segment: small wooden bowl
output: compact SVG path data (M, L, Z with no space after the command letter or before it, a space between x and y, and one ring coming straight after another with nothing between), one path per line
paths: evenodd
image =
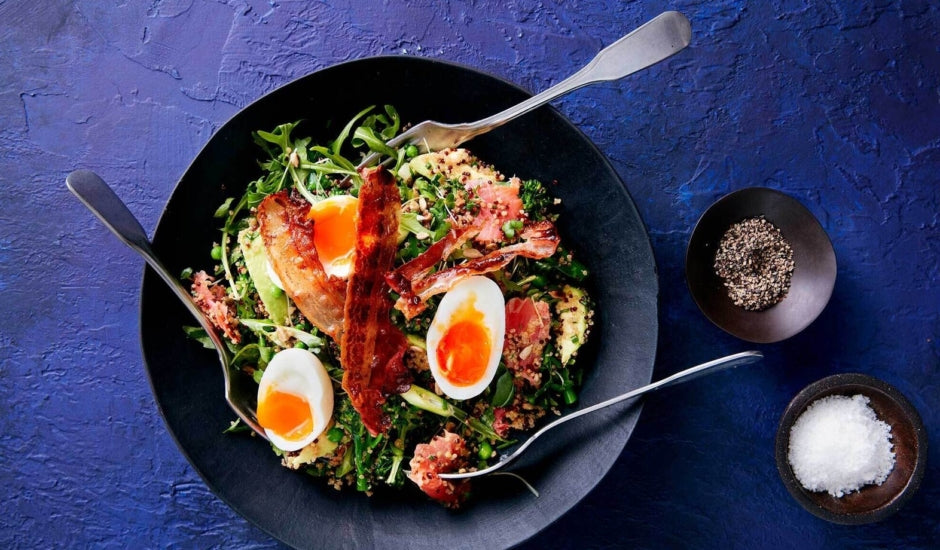
M686 253L686 273L689 289L694 300L701 310L716 326L741 339L757 343L771 343L780 341L799 333L816 319L830 299L836 279L836 259L832 245L825 231L813 215L801 203L785 194L769 188L754 187L736 191L720 199L703 214L693 230ZM715 256L722 236L730 226L744 219L761 216L778 227L793 249L794 270L789 291L781 302L763 311L748 311L734 304L713 267Z
M847 373L824 378L806 387L794 397L783 414L776 437L776 460L779 473L788 491L804 508L818 517L834 523L853 525L880 521L895 513L916 493L924 476L927 456L927 435L920 416L911 404L897 389L881 380L863 374ZM838 499L825 492L814 492L806 490L797 479L788 460L791 427L809 405L821 398L833 395L853 396L859 394L869 397L869 404L879 419L890 425L892 436L891 440L896 460L894 468L882 485L867 485Z

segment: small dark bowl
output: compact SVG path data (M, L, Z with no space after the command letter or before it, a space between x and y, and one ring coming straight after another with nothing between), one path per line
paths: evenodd
M686 276L692 297L701 310L715 325L738 338L757 343L769 343L781 341L802 331L822 312L831 296L836 277L836 260L832 245L825 231L812 214L796 200L774 189L754 187L736 191L720 199L703 214L692 232L686 255ZM763 311L748 311L733 304L713 266L715 257L721 237L730 226L744 219L762 216L778 227L793 249L794 269L788 293L779 303Z
M794 397L783 414L776 437L776 460L779 473L788 491L806 510L823 519L839 524L854 525L880 521L895 513L916 493L924 476L928 450L927 434L919 414L911 404L897 389L883 381L863 374L849 373L835 375L822 379L806 387ZM833 395L853 396L861 393L869 398L869 405L880 419L890 425L896 462L894 468L882 485L867 485L838 499L825 492L807 491L796 478L787 457L792 426L809 405L821 398Z

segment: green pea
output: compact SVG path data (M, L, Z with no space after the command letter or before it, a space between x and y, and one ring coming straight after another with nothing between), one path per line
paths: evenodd
M507 238L511 239L515 237L517 231L521 230L523 226L522 222L518 220L509 220L503 224L501 228L503 232Z
M418 147L413 144L406 146L405 153L407 158L413 158L418 155Z
M491 445L487 442L483 442L478 452L478 455L481 460L488 460L493 454L493 449Z
M211 250L210 254L212 259L215 260L221 260L222 256L222 247L220 246L216 246L211 249Z

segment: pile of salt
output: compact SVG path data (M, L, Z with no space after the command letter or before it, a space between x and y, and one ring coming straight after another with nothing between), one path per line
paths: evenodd
M811 491L825 491L837 498L870 484L882 485L895 465L895 455L892 449L890 426L879 419L869 405L869 399L861 394L850 397L836 395L822 398L814 402L804 411L791 428L788 459L795 475L804 488Z

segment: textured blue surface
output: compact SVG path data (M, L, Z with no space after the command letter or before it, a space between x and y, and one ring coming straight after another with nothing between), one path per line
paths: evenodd
M692 20L693 45L681 55L625 81L586 88L556 104L596 142L622 176L648 225L661 276L661 336L655 378L712 357L752 347L713 328L694 306L685 286L683 256L691 227L707 206L728 191L758 185L778 188L799 199L818 217L832 239L840 266L834 296L821 317L803 333L783 343L760 347L768 357L764 365L704 379L648 398L640 423L613 471L586 500L532 541L532 547L929 547L940 538L940 313L940 9L930 1L815 3L793 0L752 3L737 1L535 3L406 1L398 2L153 1L121 3L0 1L0 449L0 546L168 546L275 547L278 543L234 513L208 491L174 446L151 398L138 347L137 314L142 263L105 231L63 187L66 174L79 166L99 171L151 231L179 175L216 128L251 100L294 78L340 61L378 54L418 55L456 61L500 75L535 91L558 81L624 32L666 9L679 9ZM899 514L880 524L850 527L827 524L804 511L788 495L776 473L772 450L776 425L788 401L805 385L828 374L853 371L875 375L897 386L921 412L933 445L922 489Z

